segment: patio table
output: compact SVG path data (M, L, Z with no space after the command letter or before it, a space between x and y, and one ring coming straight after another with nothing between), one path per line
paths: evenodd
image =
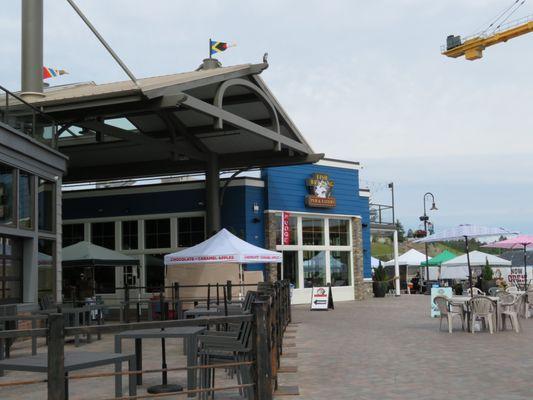
M91 368L99 366L115 364L115 372L121 372L122 368L122 362L128 361L129 371L136 371L135 358L133 354L122 354L91 352L65 352L64 357L65 383L65 392L67 400L68 398L68 373L72 371ZM36 355L9 359L0 361L0 369L32 372L47 373L48 369L48 353L44 353ZM122 375L115 375L115 398L122 398ZM136 390L134 374L130 374L128 378L129 382L129 396L136 396Z
M495 306L495 323L496 331L501 330L501 315L500 298L493 296L485 296L493 302ZM472 298L469 296L452 296L451 301L453 303L462 304L468 314L470 312L467 307L468 302ZM468 318L468 326L470 331L470 318Z
M135 356L137 369L142 371L142 339L180 338L184 338L184 342L187 355L187 367L195 366L197 362L198 335L205 331L206 327L192 327L177 327L161 329L149 329L125 331L115 335L115 352L120 353L122 349L122 339L135 339ZM187 388L191 390L196 388L196 370L192 369L187 369ZM137 385L142 385L142 374L137 374Z

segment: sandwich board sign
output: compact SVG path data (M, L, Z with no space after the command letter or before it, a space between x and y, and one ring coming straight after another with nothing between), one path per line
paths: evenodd
M437 296L443 296L447 297L451 299L453 295L453 292L451 287L433 287L431 290L431 318L440 317L440 312L437 306L436 306L434 302L434 298Z
M331 286L327 286L313 287L312 289L311 306L311 310L323 310L334 309L333 299L332 295Z

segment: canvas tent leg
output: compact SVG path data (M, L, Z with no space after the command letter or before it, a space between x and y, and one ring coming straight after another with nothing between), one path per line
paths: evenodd
M396 296L400 296L401 292L400 291L400 272L398 260L398 233L396 229L393 234L394 257L395 263L394 262L395 273L395 292Z

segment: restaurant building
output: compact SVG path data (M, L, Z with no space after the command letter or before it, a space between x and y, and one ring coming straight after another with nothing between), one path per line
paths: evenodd
M293 299L295 303L306 303L310 300L312 286L332 284L334 300L363 299L370 290L370 240L368 192L359 188L359 163L325 159L313 164L265 168L250 176L221 180L221 225L252 244L283 252L284 265L249 265L248 269L263 270L265 279L290 279L295 288ZM100 268L95 271L96 284L103 297L114 298L121 295L117 287L122 287L126 281L143 287L141 295L148 296L164 283L163 255L197 244L206 238L205 206L206 202L205 180L198 180L93 189L63 191L63 242L65 246L84 240L137 257L140 261L141 268Z

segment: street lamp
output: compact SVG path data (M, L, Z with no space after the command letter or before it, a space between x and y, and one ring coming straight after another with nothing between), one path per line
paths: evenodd
M428 197L431 197L432 203L430 210L438 210L435 204L435 200L434 195L430 192L426 192L423 197L423 202L424 214L419 218L424 224L424 230L427 237L428 233L428 226L427 228L429 218L426 211L426 201ZM426 268L426 277L425 281L426 285L426 294L430 294L429 281L429 274L428 251L428 245L426 241L425 243Z

